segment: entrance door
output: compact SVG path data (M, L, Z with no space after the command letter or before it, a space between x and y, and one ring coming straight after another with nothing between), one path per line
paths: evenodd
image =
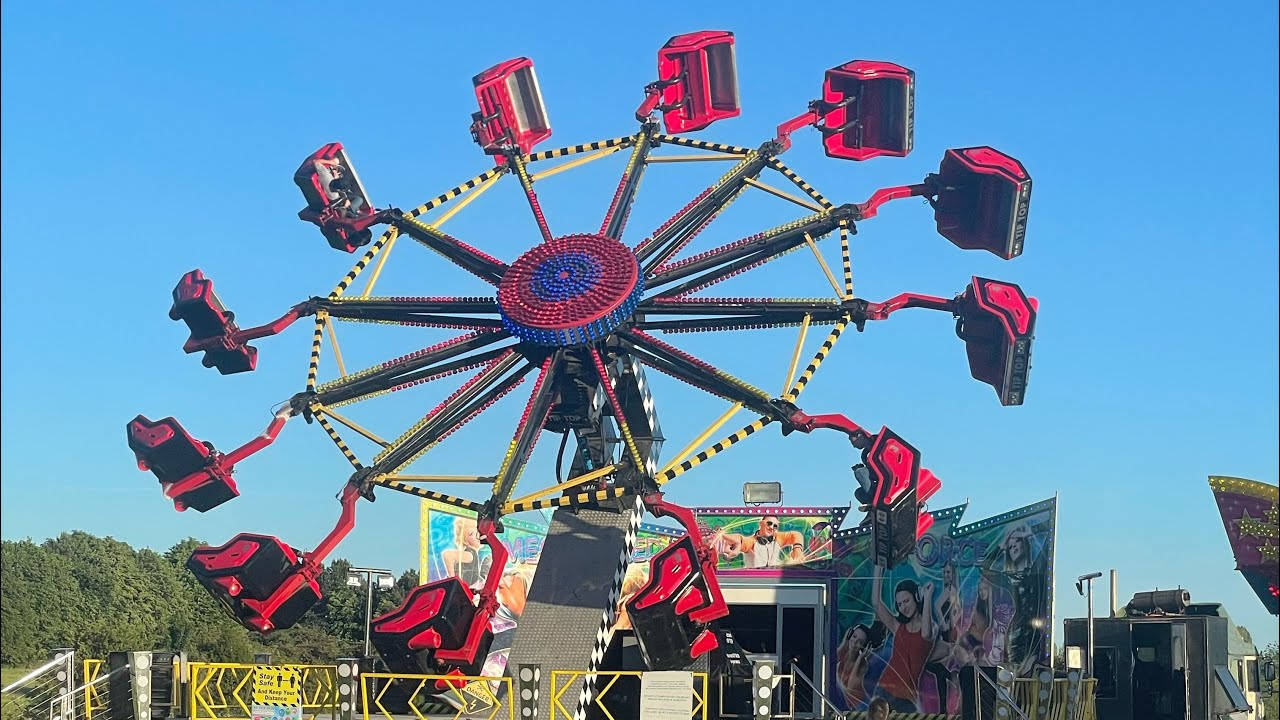
M773 662L779 674L790 675L796 668L814 683L818 692L825 692L826 659L824 649L825 616L822 611L825 606L826 587L818 585L724 585L722 587L731 614L720 623L731 631L751 660ZM817 694L803 681L797 681L794 712L797 717L814 717L821 704ZM775 713L786 713L791 692L791 681L782 678L775 688Z
M1185 625L1164 622L1133 623L1132 632L1133 662L1132 685L1133 720L1185 720L1187 716L1187 690Z

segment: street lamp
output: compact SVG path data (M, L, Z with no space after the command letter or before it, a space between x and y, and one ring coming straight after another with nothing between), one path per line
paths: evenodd
M1076 588L1079 594L1087 597L1088 612L1087 617L1087 641L1085 667L1085 678L1093 678L1094 630L1092 595L1092 581L1102 576L1102 572L1094 572L1085 575L1079 576L1076 582Z
M353 587L359 587L362 583L367 587L366 608L366 616L364 640L364 657L369 657L371 653L371 640L370 635L372 608L372 602L375 579L377 586L381 589L389 589L393 587L395 581L391 571L386 569L355 567L348 568L347 585Z

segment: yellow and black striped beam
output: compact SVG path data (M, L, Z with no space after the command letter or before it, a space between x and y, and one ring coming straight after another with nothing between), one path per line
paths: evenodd
M316 389L319 365L327 313L317 313L313 338L309 361L306 388L308 392L314 392Z
M698 140L673 135L657 134L654 139L655 143L664 143L724 153L739 155L745 155L753 151L750 148Z
M845 290L845 298L854 298L854 291L850 249L848 221L841 221L839 232L840 232L840 239L842 259L843 275Z
M661 486L693 468L717 455L760 430L770 423L772 419L761 417L702 451L683 461L677 466L666 469L656 479L657 484Z
M429 211L446 203L464 193L473 189L492 178L506 172L508 168L504 165L484 172L428 201L419 206L408 213L410 217L416 218Z
M523 161L527 163L534 162L586 152L616 147L627 147L636 141L634 135L597 141L589 143L562 147L551 150L538 152L523 156Z
M527 501L510 502L502 507L503 514L510 514L534 510L567 506L575 507L622 497L631 492L628 488L617 487L608 489L576 493L557 497Z
M775 156L769 159L769 166L779 172L809 197L825 209L830 210L835 206L823 195Z
M838 322L821 346L809 364L787 393L786 399L792 401L796 400L817 371L843 332L849 321L849 317L845 316L842 320Z
M429 490L383 476L376 478L372 482L377 485L392 490L439 502L473 512L478 512L483 509L483 504L471 500Z
M363 466L357 457L350 449L342 438L332 426L324 415L321 408L313 404L312 408L313 414L319 424L329 436L334 443L356 470L360 470Z
M363 255L329 295L330 299L340 298L369 263L399 231L393 227L385 232Z

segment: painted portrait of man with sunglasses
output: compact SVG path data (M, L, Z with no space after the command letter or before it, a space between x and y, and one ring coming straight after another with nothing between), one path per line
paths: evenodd
M746 535L734 533L726 533L720 536L717 544L722 558L729 561L742 555L745 569L775 568L803 561L805 540L802 532L793 530L780 530L778 517L770 514L762 516L754 534Z

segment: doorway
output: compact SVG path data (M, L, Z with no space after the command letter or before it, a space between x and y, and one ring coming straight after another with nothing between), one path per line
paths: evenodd
M739 644L751 660L773 662L779 674L790 675L794 667L811 680L819 692L825 692L826 659L824 651L825 614L826 588L820 585L721 585L731 613L721 621L722 626L731 631ZM796 717L816 717L821 701L803 680L797 682L793 712ZM791 681L783 677L775 688L774 713L786 714L791 691Z
M1133 623L1132 636L1133 658L1132 693L1133 720L1185 720L1187 716L1186 625L1164 622Z

